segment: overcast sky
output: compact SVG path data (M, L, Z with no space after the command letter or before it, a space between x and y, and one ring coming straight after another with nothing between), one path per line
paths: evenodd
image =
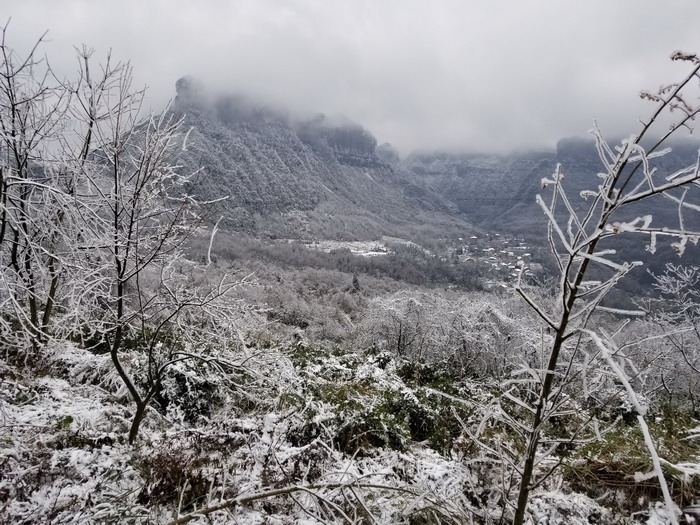
M405 154L414 149L500 150L553 146L560 137L587 134L595 117L607 135L629 134L649 107L636 98L640 89L653 89L682 75L688 66L667 60L675 49L700 53L700 1L696 0L454 0L261 0L199 1L153 0L0 0L0 22L12 17L7 42L18 49L26 48L47 28L49 41L43 48L56 69L69 73L74 67L73 45L88 44L102 57L111 48L117 58L132 60L137 83L149 85L151 103L156 110L174 95L175 80L186 74L196 75L213 88L250 91L298 110L343 114L367 127L382 142L389 141Z

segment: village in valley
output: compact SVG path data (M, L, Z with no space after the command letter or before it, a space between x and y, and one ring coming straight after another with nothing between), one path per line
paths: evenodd
M480 275L483 289L496 291L512 288L519 280L543 272L542 264L533 260L533 249L526 243L525 239L493 233L480 233L467 236L440 240L444 249L439 252L432 252L411 241L395 237L385 236L373 241L352 241L318 240L302 242L304 247L329 253L347 250L353 255L363 257L384 257L394 252L394 246L400 245L419 250L428 256L439 257L442 262L462 265ZM290 243L295 241L286 240Z

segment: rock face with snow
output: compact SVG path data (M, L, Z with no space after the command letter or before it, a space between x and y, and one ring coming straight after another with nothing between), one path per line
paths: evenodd
M177 95L171 111L185 118L185 127L190 129L186 149L178 159L187 171L201 170L202 175L193 192L204 200L229 196L213 212L225 218L225 226L254 231L261 221L285 221L287 216L320 214L326 222L340 224L352 217L362 217L365 223L398 223L426 221L430 214L441 213L487 229L540 237L544 231L544 216L534 202L538 193L550 194L540 186L542 178L551 176L557 164L561 164L569 197L577 205L587 205L579 195L583 189L595 189L599 182L597 175L603 169L593 141L581 139L560 140L555 151L524 152L507 155L415 153L402 161L389 143L378 146L374 136L360 125L341 117L329 117L323 114L301 117L241 95L211 95L194 79L185 76L176 83ZM668 174L697 160L697 143L673 144L674 151L656 161L660 173ZM646 201L644 210L630 209L630 219L640 213L654 215L654 223L673 224L678 211L667 199Z
M487 228L508 226L506 214L513 208L527 201L529 208L534 204L534 196L531 191L534 181L538 185L542 176L551 174L555 161L554 154L546 152L535 152L526 154L505 156L476 154L450 154L432 153L428 154L414 153L404 161L404 167L424 180L426 184L440 195L454 203L458 210L472 222Z
M190 129L186 150L179 160L187 170L202 169L202 178L193 192L206 199L230 196L219 208L231 227L246 228L254 225L254 217L288 213L292 211L309 212L324 204L332 210L354 208L382 217L404 220L416 210L451 211L452 206L409 173L398 168L389 145L378 147L376 139L364 128L345 119L332 119L320 114L307 118L296 118L287 113L242 96L208 96L195 80L185 77L177 82L178 93L173 108L176 115L185 117L185 126Z
M417 153L410 156L404 161L404 166L410 171L422 178L431 189L456 205L460 213L473 223L488 229L492 228L520 234L529 233L536 229L543 232L544 218L540 210L535 204L536 194L550 195L551 191L542 189L541 182L543 177L551 178L557 164L561 164L565 180L564 184L572 203L583 206L587 204L579 195L582 190L595 190L599 183L597 174L604 170L593 141L579 138L569 138L560 140L555 151L527 152L508 155ZM680 142L672 145L672 152L655 160L659 174L670 174L681 168L697 162L698 144L694 142ZM645 210L633 210L629 213L651 213L658 221L670 222L677 213L675 207L662 197L654 201L645 201Z
M583 190L596 191L601 182L599 174L605 170L593 141L573 138L561 140L554 152L532 152L500 156L486 155L413 154L403 162L405 168L424 180L431 189L457 207L463 219L486 230L494 230L524 237L534 244L542 245L545 241L546 218L541 208L536 203L536 197L539 193L547 203L551 200L553 185L543 188L542 178L551 179L559 163L563 177L563 186L574 209L582 216L592 202L582 197ZM614 221L625 222L641 217L650 219L650 227L685 228L691 231L700 231L700 213L687 209L680 225L678 204L658 194L638 204L632 203L624 208ZM670 241L659 242L654 247L654 258L647 253L648 237L625 234L602 241L601 247L615 249L627 261L642 260L653 273L662 273L665 265L679 259ZM695 164L698 158L698 143L687 141L670 144L672 150L667 154L653 159L658 185L676 171ZM641 181L643 170L631 162L626 173L634 173L629 190ZM649 276L642 270L633 275L630 291L636 286L649 284ZM700 247L688 242L684 248L691 260L700 257ZM555 213L562 224L566 224L569 215L561 202ZM682 200L683 193L681 189L674 194L676 198Z

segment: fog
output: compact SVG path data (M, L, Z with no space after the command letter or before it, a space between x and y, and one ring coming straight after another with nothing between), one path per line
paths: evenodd
M505 152L516 149L552 147L560 137L585 135L596 119L605 133L615 137L634 132L637 120L650 112L649 103L639 100L638 93L678 79L688 69L686 64L673 63L667 58L675 49L700 53L700 2L693 0L661 2L648 0L564 2L491 0L487 2L386 0L248 1L78 1L0 0L0 23L11 17L6 42L19 50L26 49L48 28L47 42L42 48L59 74L68 74L75 69L74 46L85 43L95 49L95 58L104 57L110 49L116 58L132 61L137 84L149 85L149 103L156 111L175 95L175 80L186 74L195 75L212 89L242 92L286 106L296 112L343 114L367 128L382 142L392 142L404 155L414 149L432 149Z

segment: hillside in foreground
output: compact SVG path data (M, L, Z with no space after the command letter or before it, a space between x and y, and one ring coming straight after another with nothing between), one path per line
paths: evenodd
M504 500L515 487L508 481L509 455L520 447L518 434L501 419L510 402L503 384L514 370L507 361L508 347L516 356L528 336L522 316L514 321L512 307L486 296L462 308L463 321L471 325L468 355L445 354L428 363L412 354L398 357L390 348L359 353L301 341L283 344L259 338L243 348L221 352L218 363L227 362L231 372L221 376L212 367L181 364L168 371L160 404L150 411L137 446L125 443L131 408L107 358L68 344L51 346L25 363L4 362L2 371L3 427L0 493L4 502L0 514L7 523L69 522L172 523L283 523L431 523L498 522ZM551 523L631 523L650 515L646 505L660 497L653 481L646 481L647 461L643 443L625 404L585 408L572 399L572 410L558 428L565 429L594 414L607 428L602 439L574 448L562 447L549 461L562 461L561 472L539 487L529 505L533 524L545 519ZM670 408L659 408L654 429L665 458L681 463L698 457L697 439L689 441L696 423ZM682 502L696 490L679 472L671 479Z

